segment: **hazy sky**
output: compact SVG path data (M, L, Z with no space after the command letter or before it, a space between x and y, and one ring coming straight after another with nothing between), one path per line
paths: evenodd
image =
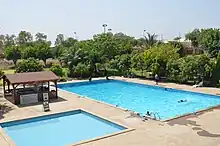
M103 32L102 24L105 23L114 31L111 32L122 32L139 38L142 34L144 29L152 33L163 34L165 40L178 36L179 32L182 35L194 28L220 27L220 0L0 0L0 33L18 34L20 30L30 31L31 33L42 32L46 33L50 40L54 41L58 33L62 33L66 36L73 36L73 32L77 32L77 37L80 39L86 39L91 38L93 34Z

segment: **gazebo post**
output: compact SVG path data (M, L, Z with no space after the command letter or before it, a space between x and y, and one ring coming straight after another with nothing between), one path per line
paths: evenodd
M3 77L3 86L4 96L5 98L5 92L6 94L5 87L5 77Z
M48 80L48 92L50 92L50 82Z
M16 96L16 89L14 84L12 84L13 90L13 94L12 94L14 101L15 105L18 105L19 103L19 102Z
M10 83L7 79L8 91L9 93L10 91Z
M57 87L57 81L55 81L56 94L56 98L58 98Z

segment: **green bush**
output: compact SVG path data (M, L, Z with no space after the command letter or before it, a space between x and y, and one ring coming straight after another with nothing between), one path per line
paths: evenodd
M181 77L181 71L180 67L182 59L177 59L179 60L169 60L167 64L166 69L167 70L166 75L169 81L183 82L184 80L185 79Z
M76 67L75 66L74 75L76 77L89 77L91 74L90 69L88 65L82 63L78 63Z
M67 81L67 77L60 77L59 82L66 82Z
M59 60L55 59L47 59L45 67L48 68L52 67L53 64L59 64L60 66L60 64Z
M170 60L167 64L167 76L169 80L180 82L186 82L190 81L199 82L202 80L208 80L212 77L212 73L214 68L214 62L207 56L203 54L204 55L198 55L190 56L190 55L179 59L177 60Z
M34 72L43 71L43 65L44 64L40 63L40 61L33 58L30 58L26 60L23 60L17 64L16 69L16 73L27 72Z
M50 70L58 76L62 77L63 75L64 77L64 72L61 66L57 64L53 64L50 69Z

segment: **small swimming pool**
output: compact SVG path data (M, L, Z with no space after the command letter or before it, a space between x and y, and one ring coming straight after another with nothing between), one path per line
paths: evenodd
M126 128L111 122L107 121L89 113L85 112L81 110L76 110L74 111L66 112L62 113L34 118L18 121L9 122L0 124L4 130L11 138L15 142L17 146L66 146L78 142L82 140L86 140L114 133L126 129Z
M99 81L86 82L59 84L58 87L64 90L84 96L97 100L131 110L142 114L143 116L148 111L153 112L158 114L162 120L164 120L185 114L208 108L208 107L215 106L220 104L220 97L218 96L206 94L185 91L181 90L171 89L166 90L161 87L135 83L127 82L115 80L97 80ZM181 100L185 101L187 102L177 102Z

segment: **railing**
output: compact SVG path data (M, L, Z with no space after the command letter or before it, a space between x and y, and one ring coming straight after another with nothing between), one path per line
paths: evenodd
M154 114L154 119L159 120L161 119L158 113L157 112L153 113L152 111L153 116Z
M153 119L156 120L160 120L161 118L157 112L150 112L148 116Z

